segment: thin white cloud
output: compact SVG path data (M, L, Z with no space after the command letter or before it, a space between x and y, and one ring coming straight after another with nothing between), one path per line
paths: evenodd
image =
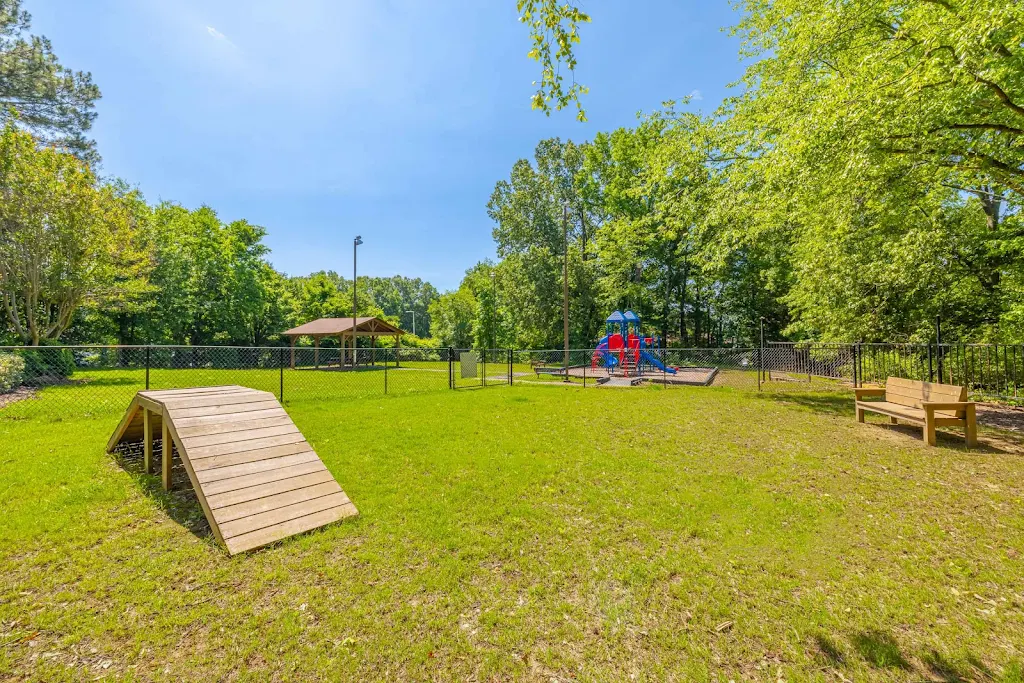
M205 28L209 35L216 40L224 42L232 47L236 47L232 41L228 39L226 35L219 31L214 27L207 25Z
M695 89L690 92L688 96L691 101L699 101L703 100L702 92L698 89Z

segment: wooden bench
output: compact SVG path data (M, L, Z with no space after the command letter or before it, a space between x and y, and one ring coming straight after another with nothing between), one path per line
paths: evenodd
M929 446L936 446L936 426L960 426L964 428L967 446L976 447L976 416L975 403L967 401L967 391L965 387L889 377L884 388L856 388L855 402L857 421L864 422L865 411L888 415L891 425L902 421L922 425L925 440ZM866 398L881 398L867 402Z

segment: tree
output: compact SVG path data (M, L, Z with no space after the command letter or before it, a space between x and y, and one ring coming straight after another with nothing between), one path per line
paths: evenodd
M472 293L466 288L460 287L458 290L444 294L430 304L430 313L434 330L433 334L441 346L450 346L458 348L468 348L472 346L474 338L474 330L477 305Z
M135 241L130 209L117 189L99 185L86 165L74 157L51 148L39 148L32 136L8 123L0 137L0 237L0 301L12 332L26 344L37 345L44 341L58 339L71 323L78 307L90 297L111 296L118 287L115 264L121 245Z
M570 324L570 344L574 346L592 342L601 320L597 299L595 262L591 261L595 234L603 218L589 193L584 166L588 146L554 138L538 142L533 164L523 158L514 164L509 179L497 182L488 205L488 214L495 223L493 233L501 262L497 267L497 297L506 338L496 340L503 345L558 347L562 345L562 288L565 253L569 252Z
M30 34L30 15L21 9L21 0L0 0L0 123L14 121L28 129L43 144L53 144L91 162L98 161L94 143L85 136L95 118L94 103L101 96L98 87L93 84L89 73L73 71L61 65L53 51L51 43L44 37Z

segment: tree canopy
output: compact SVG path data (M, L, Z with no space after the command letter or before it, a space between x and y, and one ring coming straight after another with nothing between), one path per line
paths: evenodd
M21 0L0 0L0 124L12 120L27 128L44 144L54 144L92 162L98 159L94 143L86 136L95 118L94 104L101 94L88 72L74 71L62 65L54 53L50 40L30 33L30 15L21 8Z

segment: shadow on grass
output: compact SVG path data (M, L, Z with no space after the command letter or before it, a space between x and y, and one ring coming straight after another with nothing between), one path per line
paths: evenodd
M846 665L846 656L836 642L824 634L816 634L814 637L814 643L821 658L829 665L835 667L841 667Z
M816 394L769 392L761 392L756 395L759 399L796 407L823 414L836 415L847 415L854 418L853 397L830 393Z
M854 401L852 396L832 393L814 394L780 393L764 392L756 395L759 399L810 411L819 414L843 417L848 417L851 421L855 419ZM998 434L986 433L981 435L977 446L970 451L991 454L1019 454L1024 452L1024 434L1002 433ZM890 425L887 417L869 413L866 417L871 427L900 433L911 439L923 442L923 430L921 426L906 423ZM957 450L966 450L963 432L954 427L948 431L941 429L937 431L937 442L939 446Z
M145 473L142 443L121 444L114 454L115 462L134 479L146 495L154 501L172 520L185 528L198 538L205 540L211 538L212 531L192 487L186 471L176 453L176 448L172 456L172 487L170 491L164 491L160 474L161 468L161 439L156 439L154 443L152 464L155 474Z
M876 668L910 670L911 666L901 652L894 638L890 634L879 631L873 630L858 633L851 636L851 641L858 654Z

